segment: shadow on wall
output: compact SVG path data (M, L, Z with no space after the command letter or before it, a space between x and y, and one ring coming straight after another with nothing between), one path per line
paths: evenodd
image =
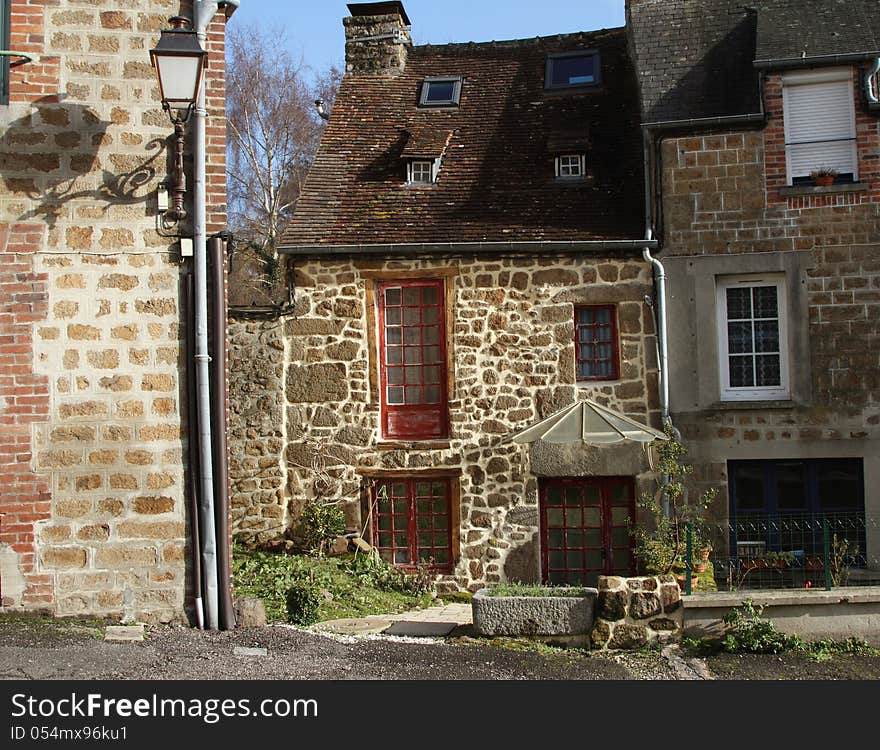
M8 124L0 137L0 180L7 195L27 200L31 206L18 217L20 221L41 218L51 229L62 215L64 204L73 201L92 201L103 205L104 212L111 206L139 204L146 201L148 193L140 189L153 182L157 173L157 164L166 142L156 137L145 144L143 149L156 152L144 161L141 155L132 153L109 153L106 158L113 170L108 169L98 158L98 151L109 143L106 131L112 123L101 119L92 108L81 104L57 102L57 97L45 97L34 102L30 113ZM165 149L166 161L170 158L171 148ZM166 174L171 170L166 162Z

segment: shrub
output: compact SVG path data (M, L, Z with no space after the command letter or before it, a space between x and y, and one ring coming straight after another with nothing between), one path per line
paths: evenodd
M345 572L366 584L382 590L399 592L418 596L435 593L435 575L428 564L420 564L412 574L381 559L378 554L372 554L358 554L352 559L343 563L341 567Z
M762 617L764 606L755 604L750 600L745 600L742 606L733 610L723 618L727 630L721 644L724 651L731 653L776 654L789 650L802 649L803 643L800 638L783 633L775 628L771 621Z
M300 516L297 528L297 534L305 552L322 556L330 545L345 529L343 511L337 504L312 500L305 505Z
M317 622L319 606L322 600L321 588L310 578L304 578L292 582L286 592L287 618L289 623L306 626Z

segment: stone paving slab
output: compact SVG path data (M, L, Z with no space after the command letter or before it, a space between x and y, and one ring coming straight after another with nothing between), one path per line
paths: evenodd
M387 635L418 637L444 637L449 635L458 625L453 622L441 622L401 620L394 623L383 632Z
M144 641L144 624L138 624L137 625L107 626L105 630L104 640L114 642L123 642Z
M347 618L322 622L312 626L313 630L330 632L344 635L375 634L382 633L394 622L388 617L369 616L361 618Z
M253 657L264 657L268 655L268 651L266 648L252 647L234 647L233 652L234 656Z

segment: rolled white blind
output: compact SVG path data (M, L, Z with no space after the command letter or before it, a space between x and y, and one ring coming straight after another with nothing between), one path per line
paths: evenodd
M806 177L816 167L832 167L841 173L852 173L857 180L857 160L852 85L849 79L784 86L784 120L789 181L795 177Z

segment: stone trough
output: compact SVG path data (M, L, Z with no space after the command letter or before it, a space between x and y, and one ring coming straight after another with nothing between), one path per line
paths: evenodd
M595 605L598 589L579 587L570 589L571 595L524 596L493 596L487 588L477 591L472 600L474 630L477 635L495 637L525 637L562 645L587 645L593 625Z

